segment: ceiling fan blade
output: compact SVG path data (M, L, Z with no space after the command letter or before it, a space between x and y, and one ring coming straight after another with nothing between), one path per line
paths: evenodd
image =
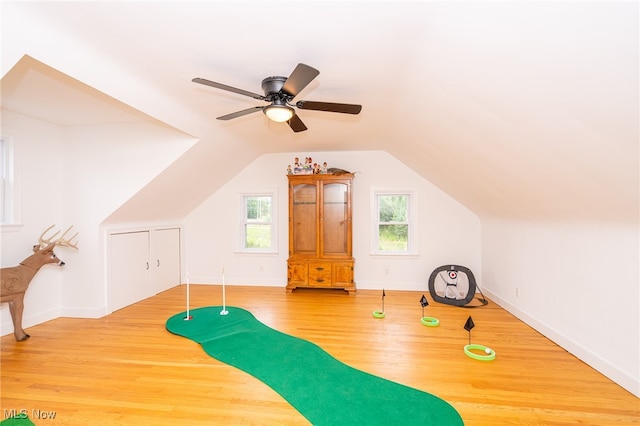
M287 121L291 129L295 132L299 132L307 130L307 128L297 114L294 114L291 119Z
M324 111L340 113L355 114L359 114L362 108L362 105L349 104L335 103L323 102L307 101L301 100L296 103L296 106L301 109Z
M301 91L319 74L318 70L303 63L299 63L287 79L282 88L281 92L294 97Z
M253 113L258 111L262 111L263 107L258 106L254 107L243 110L228 114L223 116L217 117L218 120L228 120L236 118Z
M200 78L195 78L191 80L196 83L207 85L212 87L220 89L251 97L255 99L264 100L265 96L254 93L223 84L204 79Z

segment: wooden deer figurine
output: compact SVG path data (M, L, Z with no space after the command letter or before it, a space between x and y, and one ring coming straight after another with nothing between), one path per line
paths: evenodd
M54 252L54 246L61 246L71 247L77 249L77 243L71 242L79 233L68 239L64 239L66 235L72 227L68 228L57 240L52 239L58 235L60 230L47 239L43 236L56 225L53 225L44 231L39 239L39 244L33 246L33 254L22 261L18 266L5 268L0 269L0 303L8 302L11 316L14 328L14 334L16 341L23 341L31 337L22 329L22 319L25 293L31 281L41 267L47 264L54 264L60 266L65 264Z

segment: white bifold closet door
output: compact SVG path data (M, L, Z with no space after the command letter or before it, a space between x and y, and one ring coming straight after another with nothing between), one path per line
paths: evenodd
M175 228L116 233L109 234L109 248L108 311L112 312L147 298L181 283L180 265L180 228Z

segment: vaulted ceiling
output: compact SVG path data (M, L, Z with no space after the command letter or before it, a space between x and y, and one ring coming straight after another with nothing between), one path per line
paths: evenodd
M143 201L172 180L188 184L194 170L211 173L210 186L197 196L203 199L256 157L268 152L292 152L385 150L481 216L546 220L638 220L639 174L639 40L638 2L491 2L425 1L365 2L302 1L120 2L2 2L2 107L66 126L116 123L139 120L159 122L199 139L198 143L137 196ZM197 76L260 94L262 78L274 75L287 76L300 61L320 70L320 74L296 99L363 104L360 116L304 110L298 113L309 129L298 134L258 113L227 121L215 120L219 116L265 103L191 82Z

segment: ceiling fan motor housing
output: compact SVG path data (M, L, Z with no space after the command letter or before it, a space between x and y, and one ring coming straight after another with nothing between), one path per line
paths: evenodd
M266 78L262 80L261 86L266 96L267 96L279 93L287 79L286 77L278 76L272 76Z

